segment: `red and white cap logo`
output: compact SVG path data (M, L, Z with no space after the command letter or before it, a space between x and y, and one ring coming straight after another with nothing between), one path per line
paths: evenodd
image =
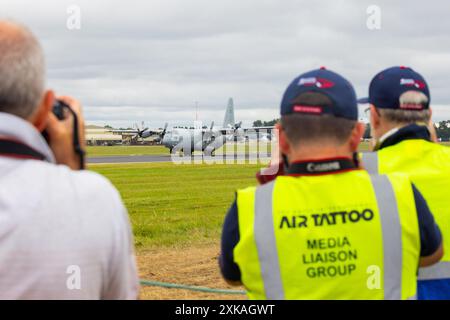
M419 80L411 79L407 79L404 78L400 79L400 84L401 86L405 86L414 87L418 89L424 89L426 86L427 85L423 82Z
M308 77L310 78L300 78L298 84L300 86L316 86L316 87L324 89L333 87L334 86L334 82L331 81L326 79L313 77Z

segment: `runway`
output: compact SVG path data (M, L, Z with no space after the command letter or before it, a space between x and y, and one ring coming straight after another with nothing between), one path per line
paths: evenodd
M146 163L169 162L178 162L176 161L185 162L202 162L202 155L195 155L191 157L174 157L174 159L169 155L152 155L130 156L115 156L93 157L87 157L87 164L103 164L126 163ZM218 162L222 162L238 160L243 161L246 159L249 161L256 162L258 159L256 154L242 155L236 155L234 158L233 155L226 155L225 160L223 155L217 155L214 157L204 157L205 162L212 161ZM264 163L268 163L270 159L269 157L260 156L259 160Z

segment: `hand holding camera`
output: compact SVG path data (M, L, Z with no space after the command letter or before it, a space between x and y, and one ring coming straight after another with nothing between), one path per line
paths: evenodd
M66 165L75 170L84 169L85 163L84 159L85 147L85 135L84 120L81 109L81 105L76 99L66 96L61 96L56 98L54 106L52 111L49 115L48 124L45 131L48 138L48 143L54 154L57 163Z

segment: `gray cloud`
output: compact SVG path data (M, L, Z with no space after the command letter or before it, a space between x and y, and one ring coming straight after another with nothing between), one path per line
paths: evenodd
M3 15L27 24L40 38L47 55L49 85L59 92L76 96L84 103L88 120L98 123L110 123L126 125L143 120L149 125L157 127L167 121L173 124L192 122L195 115L194 101L199 101L199 114L206 124L212 120L221 123L228 96L234 96L236 106L236 116L247 124L258 118L269 120L276 116L282 93L288 83L298 74L324 65L342 74L353 82L359 96L366 95L368 82L375 73L386 67L394 65L408 65L423 73L431 87L436 120L450 118L450 106L447 82L450 72L450 21L447 17L450 7L447 1L436 2L431 6L417 0L407 2L352 0L295 1L258 0L234 1L180 0L118 1L95 0L49 1L0 0ZM372 4L380 6L382 13L382 30L372 32L366 28L366 8ZM66 29L67 7L73 4L79 5L82 11L82 28L78 31L70 31Z

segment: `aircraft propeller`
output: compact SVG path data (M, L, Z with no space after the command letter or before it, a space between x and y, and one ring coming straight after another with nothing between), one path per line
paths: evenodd
M165 124L163 131L159 134L159 138L161 142L162 141L166 133L168 125L168 123L165 123Z
M135 128L136 126L137 133L132 139L134 140L138 138L138 137L142 137L143 133L147 130L148 130L148 127L144 127L145 125L143 121L141 122L142 126L141 128L143 129L139 129L139 127L136 122L135 124Z

